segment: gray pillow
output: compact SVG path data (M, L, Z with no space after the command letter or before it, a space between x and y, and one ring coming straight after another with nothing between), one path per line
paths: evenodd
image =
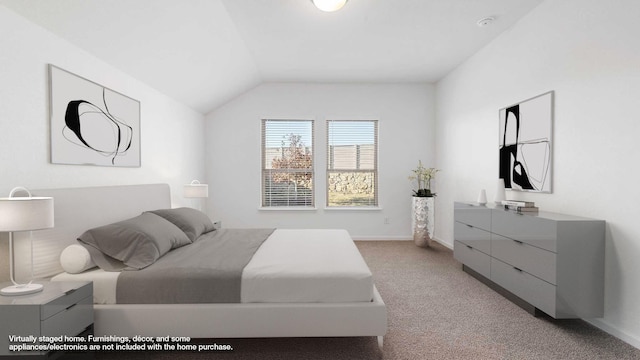
M193 241L203 234L215 230L214 225L207 215L198 210L192 208L182 207L183 208L166 209L154 210L149 212L162 217L172 223L183 231L191 241Z
M123 221L91 229L82 234L78 239L88 249L94 262L102 269L108 271L114 271L138 269L144 268L152 264L165 254L172 249L180 247L191 243L184 232L168 221L152 213L144 213L136 217Z

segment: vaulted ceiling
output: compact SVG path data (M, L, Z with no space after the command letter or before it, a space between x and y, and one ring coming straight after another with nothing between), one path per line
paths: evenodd
M2 4L119 69L200 112L206 113L262 82L436 82L538 5L543 0L350 0L342 10L327 14L315 8L310 0L0 0ZM495 19L490 26L479 27L477 21L488 16Z

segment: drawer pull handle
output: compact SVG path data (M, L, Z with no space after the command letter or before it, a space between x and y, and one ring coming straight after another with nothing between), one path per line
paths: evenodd
M65 310L67 311L76 306L78 304L72 304L72 305L66 308Z
M515 242L522 245L524 243L522 241L516 240L512 240Z
M76 291L78 289L71 289L65 292L65 295L69 295Z
M524 271L523 270L517 267L513 267L516 271L520 272Z
M473 226L468 224L464 224L468 227L471 228L473 228Z
M473 249L473 247L468 245L465 246L469 249Z

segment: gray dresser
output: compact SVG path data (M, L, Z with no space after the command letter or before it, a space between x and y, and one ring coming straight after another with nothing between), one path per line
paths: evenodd
M454 206L454 257L463 264L463 269L532 313L541 311L555 318L591 318L603 316L604 292L605 221L547 212L531 213L518 213L491 206L480 206L476 204L456 202Z

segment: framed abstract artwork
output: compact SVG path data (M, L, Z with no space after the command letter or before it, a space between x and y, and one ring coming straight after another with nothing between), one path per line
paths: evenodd
M552 139L553 117L553 103L554 93L551 91L499 110L499 177L503 179L506 189L547 193L552 193Z
M49 70L51 154L51 163L59 164L92 165L114 167L141 167L140 150L140 102L103 86L50 64Z

